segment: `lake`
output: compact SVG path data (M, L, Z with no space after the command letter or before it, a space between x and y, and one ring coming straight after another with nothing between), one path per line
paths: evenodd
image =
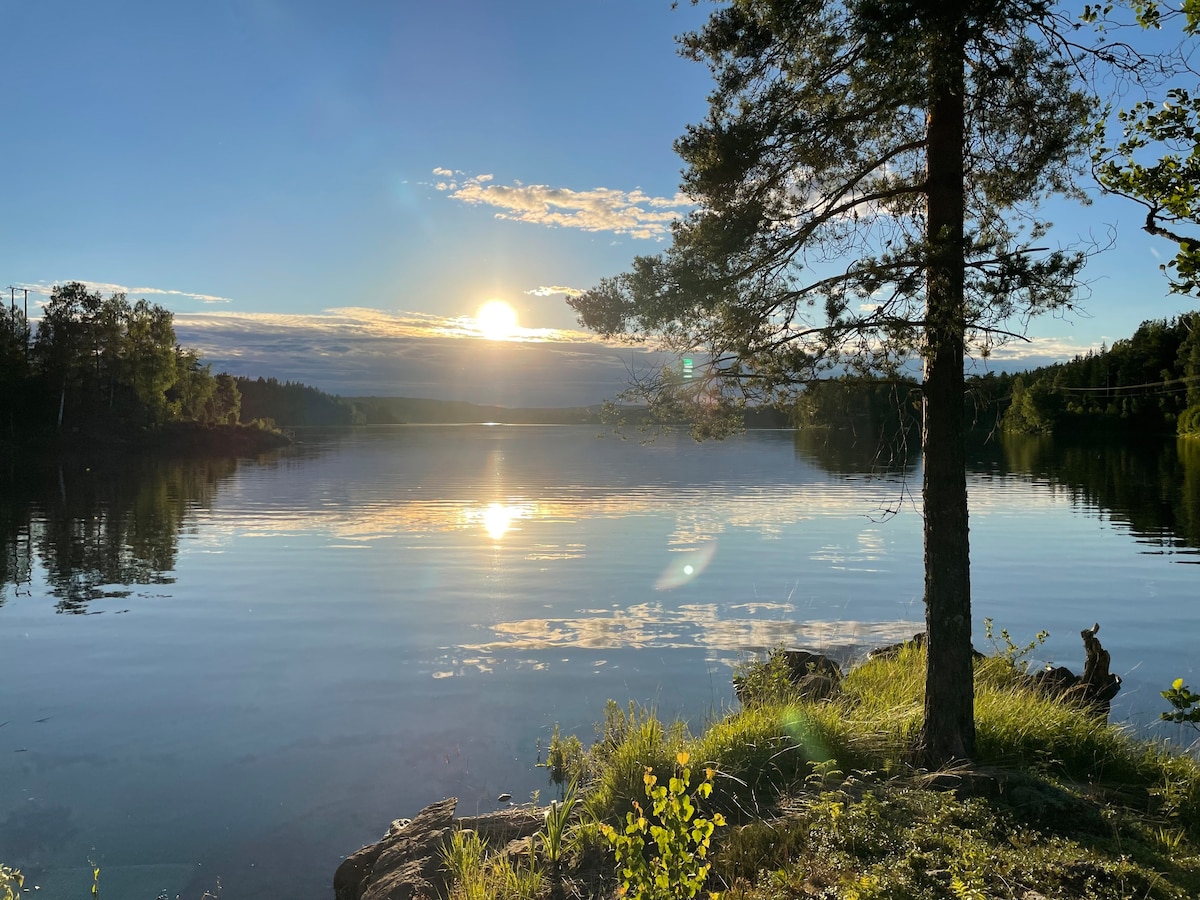
M550 788L537 762L555 723L587 740L608 698L644 703L697 725L732 706L731 666L781 642L851 658L923 628L920 468L916 459L881 462L870 441L768 430L701 445L680 434L622 441L591 426L404 426L300 433L297 447L263 460L131 460L116 470L95 461L7 461L0 477L0 617L4 670L0 685L0 861L23 868L47 899L87 896L91 859L101 868L101 896L153 900L162 891L191 900L221 884L223 898L328 898L341 859L428 803L453 794L464 814L494 809L502 791L521 801ZM1024 644L1041 628L1051 632L1036 658L1082 669L1080 631L1095 622L1124 684L1112 716L1148 734L1178 735L1153 724L1173 677L1196 681L1194 643L1200 623L1200 443L1071 444L1040 439L1006 439L973 449L969 481L976 646L986 650L985 616Z

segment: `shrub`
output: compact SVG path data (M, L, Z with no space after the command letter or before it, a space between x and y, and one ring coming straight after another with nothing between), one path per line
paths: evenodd
M726 823L718 812L709 819L697 816L693 798L707 798L712 792L713 769L707 769L704 779L694 791L690 790L689 754L680 751L676 759L678 768L666 787L660 785L649 766L644 771L645 796L651 801L653 822L638 802L633 803L633 811L626 814L626 826L623 833L608 825L602 826L602 832L614 849L622 880L622 895L636 900L672 900L695 897L706 881L711 864L707 859L711 836L715 828ZM654 848L648 852L646 836L652 840Z
M17 900L23 890L24 879L20 871L0 863L0 900Z

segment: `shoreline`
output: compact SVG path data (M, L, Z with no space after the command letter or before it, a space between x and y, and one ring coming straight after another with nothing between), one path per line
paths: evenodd
M205 425L194 423L169 423L160 427L140 430L103 429L84 432L74 431L63 434L38 434L22 440L0 440L0 449L6 454L44 454L62 458L119 456L124 454L163 453L180 455L255 456L293 445L293 439L283 431L262 428L256 425L236 424Z
M1089 697L1087 674L1108 656L1090 628L1081 633L1088 658L1081 678L1061 669L1030 673L1022 662L1031 649L1007 640L990 656L976 655L977 761L935 773L913 768L906 760L915 698L924 676L924 649L917 638L879 650L844 676L826 657L801 651L779 651L741 671L741 707L696 736L656 721L652 712L611 704L592 748L555 735L546 763L564 798L547 806L520 804L490 814L455 818L456 797L446 798L392 823L382 838L349 856L333 875L335 900L510 898L561 900L722 895L727 900L773 900L779 896L865 900L979 898L1110 900L1131 896L1175 900L1198 896L1200 875L1200 762L1178 750L1136 738L1107 721L1107 702L1120 686L1115 676ZM665 828L633 858L622 847L641 847L637 815ZM644 879L653 871L676 871L656 894ZM678 872L689 874L695 893L679 894Z

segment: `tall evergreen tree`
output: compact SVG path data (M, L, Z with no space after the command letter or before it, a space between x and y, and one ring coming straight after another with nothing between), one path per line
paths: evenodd
M734 0L716 9L703 29L683 37L683 54L708 65L715 79L708 116L676 142L685 164L682 188L699 206L677 228L665 254L635 259L631 272L606 280L571 302L584 324L603 333L652 340L701 361L694 380L679 379L668 367L639 386L652 405L691 404L705 431L709 422L752 401L787 401L808 381L834 372L900 374L914 358L923 362L925 597L928 645L925 714L917 755L928 766L973 756L974 741L968 517L965 474L964 359L969 351L985 353L1032 315L1073 305L1080 254L1034 250L1046 227L1035 215L1038 201L1052 194L1073 195L1094 102L1076 81L1069 19L1037 0Z

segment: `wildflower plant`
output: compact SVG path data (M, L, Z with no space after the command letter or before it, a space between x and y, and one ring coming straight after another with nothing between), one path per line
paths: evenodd
M1160 719L1181 724L1186 724L1195 729L1200 730L1200 705L1200 696L1192 692L1181 677L1173 680L1172 687L1168 690L1160 693L1171 705L1173 710L1160 713Z
M704 780L693 791L689 791L691 773L688 767L689 753L681 752L676 757L677 769L666 786L660 785L651 768L646 766L643 780L646 795L651 805L650 814L635 800L632 812L626 813L626 827L620 831L610 825L602 825L601 831L614 850L621 877L621 894L633 900L678 900L696 897L706 881L711 865L708 859L710 840L715 828L727 824L720 813L714 813L710 819L697 815L695 800L710 797L714 769L706 768ZM655 846L647 854L647 839Z
M24 879L20 871L5 865L0 865L0 900L16 900L22 892Z

